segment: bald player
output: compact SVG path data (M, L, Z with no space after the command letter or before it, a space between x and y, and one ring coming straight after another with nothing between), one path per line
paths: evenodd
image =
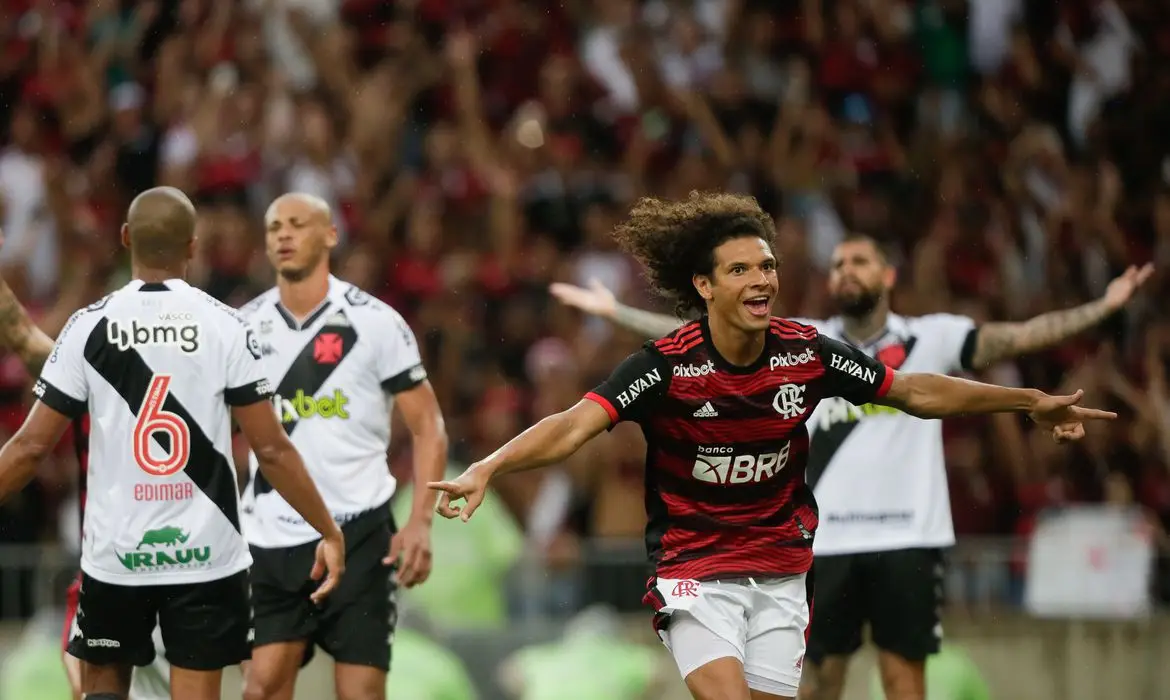
M121 238L131 252L132 282L70 317L48 357L34 391L37 400L22 427L0 451L0 501L23 488L70 422L89 414L93 427L90 443L89 494L84 515L79 606L69 634L68 653L81 661L81 691L88 700L126 700L130 691L131 667L150 665L156 653L152 632L158 625L170 665L170 696L176 700L219 700L222 669L246 659L249 653L248 549L242 536L231 451L230 417L234 417L256 452L260 472L307 524L321 534L321 542L306 567L307 576L326 579L311 595L319 604L335 589L344 567L345 541L308 475L300 457L271 412L271 387L261 366L259 345L238 314L182 281L194 247L195 210L185 195L171 187L142 192L131 204Z
M302 456L348 544L346 577L335 595L320 608L308 599L313 583L304 575L319 536L275 490L253 456L244 495L244 524L253 559L252 596L255 624L253 656L245 675L246 700L291 700L299 668L319 647L334 659L336 697L340 700L382 700L385 696L391 642L396 623L397 584L409 587L424 582L431 569L430 534L435 494L425 484L442 477L448 457L443 417L423 366L413 332L394 309L330 273L329 258L339 239L328 205L316 196L292 193L276 199L266 213L266 252L277 274L277 285L241 309L258 339L278 417ZM414 496L410 518L397 529L388 505L396 487L387 463L392 407L396 404L412 437Z

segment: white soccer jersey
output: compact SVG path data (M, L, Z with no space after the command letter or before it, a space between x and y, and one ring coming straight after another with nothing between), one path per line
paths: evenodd
M91 425L87 499L83 525L81 569L94 579L110 584L137 586L204 582L223 578L250 567L251 558L240 532L239 503L232 461L229 406L247 405L269 399L272 393L261 364L259 345L238 313L179 279L158 283L133 282L73 315L61 334L33 391L42 403L74 418L88 411Z
M386 507L396 487L387 464L393 394L418 386L426 377L415 338L402 317L392 308L355 287L330 276L328 297L300 323L279 302L279 291L274 288L241 309L258 337L264 364L275 393L273 401L279 418L302 457L330 512L338 523L345 523L368 511ZM250 482L244 493L245 533L250 545L267 548L291 547L318 539L320 535L276 493L260 472L254 454L250 458Z
M909 548L950 546L955 543L943 450L942 421L919 419L891 408L872 404L857 407L838 397L822 401L807 423L811 438L806 480L813 488L821 518L814 543L815 555L849 554ZM974 322L966 317L942 314L911 318L890 314L884 334L859 349L901 372L948 374L964 370L974 349ZM821 334L846 342L840 316L824 321L800 320L816 327Z

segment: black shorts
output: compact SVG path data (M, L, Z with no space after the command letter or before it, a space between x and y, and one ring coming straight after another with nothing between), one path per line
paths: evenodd
M815 586L807 652L807 659L818 664L827 656L850 655L862 645L862 628L868 621L874 645L912 661L919 661L938 652L941 639L940 617L944 568L943 551L936 549L907 549L872 553L820 556L814 559Z
M209 582L173 585L127 586L104 583L82 573L76 623L66 648L70 655L93 665L123 665L148 666L155 659L155 647L152 636L156 623L160 626L167 660L174 667L198 671L212 671L239 664L250 657L250 614L247 571Z
M339 585L319 608L308 598L320 583L309 578L318 541L281 549L252 547L252 602L254 614L254 646L303 640L308 642L304 663L309 662L315 646L319 646L337 662L389 669L391 636L397 621L395 568L381 563L389 551L391 538L395 530L388 506L372 510L342 526L347 546L346 570Z

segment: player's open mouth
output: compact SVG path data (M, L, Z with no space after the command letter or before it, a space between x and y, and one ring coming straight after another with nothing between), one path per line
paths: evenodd
M770 299L766 296L757 296L745 300L744 305L753 316L760 317L764 317L768 316L770 309Z

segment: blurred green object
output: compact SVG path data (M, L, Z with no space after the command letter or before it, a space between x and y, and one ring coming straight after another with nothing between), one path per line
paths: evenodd
M926 668L926 700L990 700L991 696L989 689L978 668L972 659L958 647L947 644L942 646L939 654L928 657ZM871 699L876 700L885 700L879 673L876 668L871 678Z
M419 608L431 623L443 628L476 629L500 629L508 623L504 579L522 555L523 535L512 516L495 495L490 492L469 522L435 517L432 530L433 566L431 575L425 584L401 592L403 602ZM409 517L413 496L413 484L401 484L392 505L395 521L401 526ZM461 466L448 467L447 478L454 478L463 472Z
M516 669L522 680L523 690L519 700L637 700L644 697L656 677L659 655L645 645L625 642L619 639L590 639L586 640L560 642L530 648L520 651L515 659Z
M639 700L645 696L658 677L662 655L659 649L625 640L618 615L611 609L600 605L584 609L568 622L563 637L557 642L529 647L521 650L505 662L504 673L506 683L512 687L519 700Z
M461 661L456 655L421 633L411 629L401 628L396 631L393 642L391 668L387 682L387 700L476 700L477 696L474 686Z
M61 657L61 649L58 643L54 640L32 641L21 645L0 666L0 700L72 700L72 692Z

